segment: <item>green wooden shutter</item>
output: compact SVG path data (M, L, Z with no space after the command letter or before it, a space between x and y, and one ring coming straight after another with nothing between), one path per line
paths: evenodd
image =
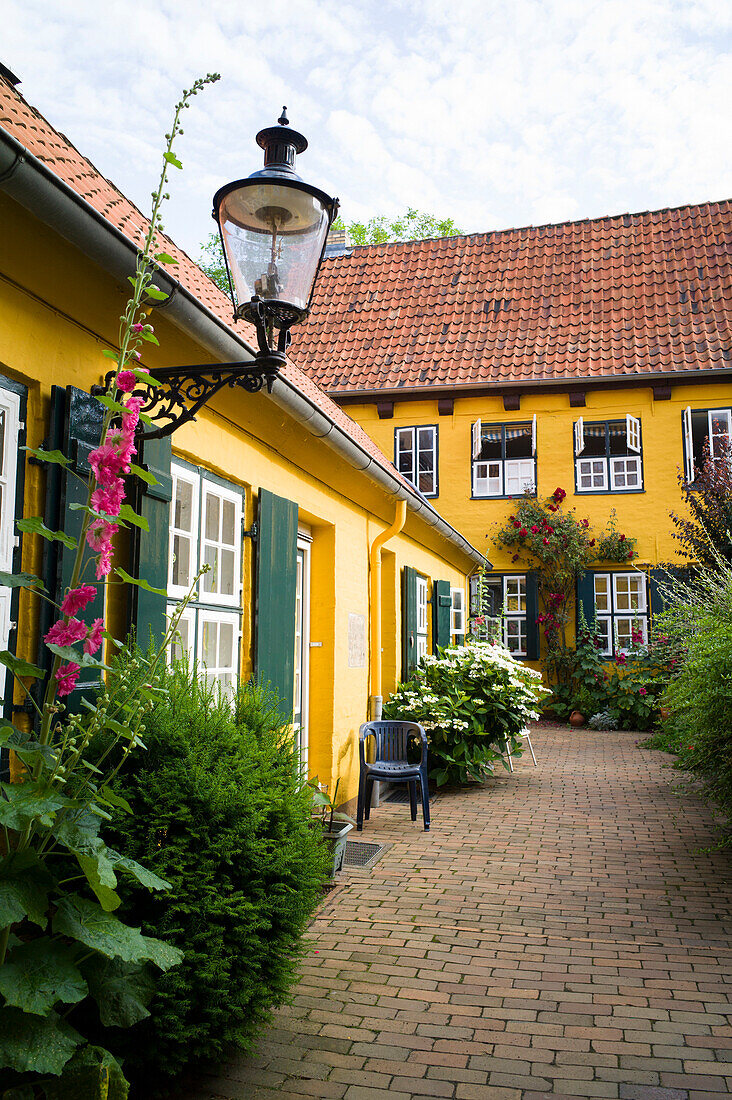
M432 616L433 638L433 652L435 652L438 646L442 647L449 646L451 639L451 613L452 601L450 585L449 581L434 580L432 587L433 612Z
M172 494L171 457L171 438L146 440L137 458L157 480L158 484L150 486L138 479L135 500L136 510L147 520L149 531L135 529L133 574L156 588L167 589L168 576L169 531ZM132 601L131 621L139 644L145 651L152 637L154 646L159 644L165 632L166 598L130 585Z
M255 674L269 682L279 695L283 715L291 720L293 711L296 592L298 505L260 488L257 521L257 563L255 645Z
M527 640L527 659L538 660L540 656L540 645L539 624L537 620L538 612L538 575L536 571L529 571L526 575L526 618Z
M577 578L576 621L579 630L580 614L580 608L582 608L587 625L591 632L595 629L595 606L594 575L593 571L582 571Z
M408 680L417 666L417 648L416 644L417 626L417 606L416 583L417 572L414 568L407 566L402 571L402 680Z
M63 529L75 538L79 537L83 521L83 511L70 509L72 504L86 504L89 472L88 455L100 442L104 410L103 406L88 393L71 386L65 388L53 386L47 444L49 449L59 448L72 460L69 470L50 464L46 466L46 492L44 522L53 529ZM63 599L65 589L70 585L76 551L58 542L44 541L43 578L52 598L59 602ZM99 674L94 669L82 669L76 688L64 701L69 711L79 711L82 696L90 698L98 691L101 682ZM43 643L43 637L58 615L44 600L40 624L39 663L48 670L51 664L51 655ZM88 623L104 615L104 591L101 585L97 595L84 611L84 620Z

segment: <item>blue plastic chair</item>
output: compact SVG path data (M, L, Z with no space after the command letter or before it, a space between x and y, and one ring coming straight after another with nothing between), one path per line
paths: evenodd
M360 772L357 811L357 830L362 830L364 817L369 820L373 781L378 780L408 784L412 822L417 820L417 783L420 783L424 830L430 830L429 795L427 773L428 744L425 729L417 723L404 721L372 721L361 725L359 733ZM411 739L419 742L422 756L417 764L408 761L408 746ZM375 746L372 762L367 761L366 742L373 739Z

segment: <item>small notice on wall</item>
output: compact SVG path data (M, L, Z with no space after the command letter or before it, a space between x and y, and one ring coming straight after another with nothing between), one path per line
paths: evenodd
M348 620L348 667L353 668L364 668L366 664L366 620L364 615L355 613L349 613Z

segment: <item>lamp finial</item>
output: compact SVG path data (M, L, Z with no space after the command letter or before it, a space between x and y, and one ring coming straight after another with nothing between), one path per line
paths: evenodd
M289 126L289 120L286 115L287 110L286 106L283 106L282 113L278 120L278 123L283 126Z

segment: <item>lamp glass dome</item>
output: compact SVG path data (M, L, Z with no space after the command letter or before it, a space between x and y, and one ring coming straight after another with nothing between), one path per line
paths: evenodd
M299 319L307 310L333 212L331 201L321 192L297 180L279 179L262 176L239 181L221 196L218 208L218 221L238 304L237 315L246 317L248 304L253 296L279 304L274 316Z

